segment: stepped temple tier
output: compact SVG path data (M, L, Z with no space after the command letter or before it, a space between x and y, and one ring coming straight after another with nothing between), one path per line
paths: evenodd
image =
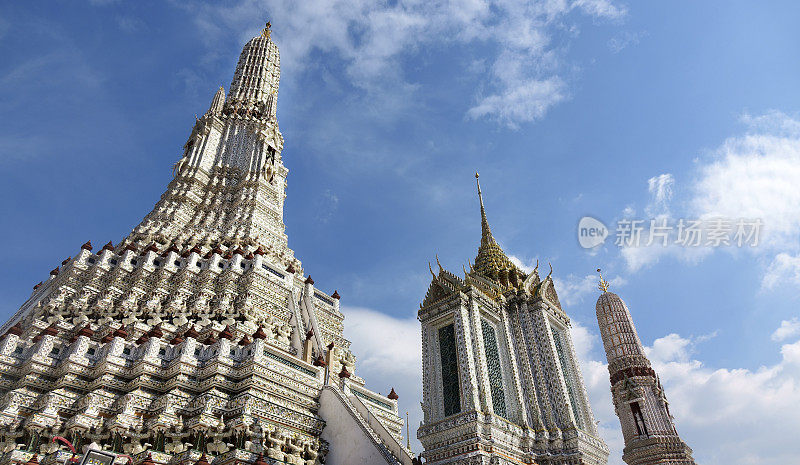
M459 277L438 265L438 274L431 269L432 281L418 314L422 329L424 420L417 433L425 449L422 456L428 464L482 464L598 465L607 463L609 451L598 433L570 336L570 319L562 309L550 273L542 280L536 269L527 275L511 262L492 235L478 184L482 233L480 245L474 264Z
M122 241L97 248L87 242L52 271L0 331L0 463L61 463L90 448L131 456L132 464L296 464L300 465L411 464L413 459L401 436L402 421L398 414L396 393L386 397L365 388L344 333L338 293L329 294L317 288L287 244L283 216L287 172L282 159L283 140L275 117L280 69L278 49L268 27L244 46L228 94L220 87L205 114L196 121L165 193L144 220Z
M627 306L618 295L608 291L608 282L601 278L599 287L602 292L596 303L596 313L607 358L611 385L612 398L621 426L625 444L622 458L628 465L654 465L659 464L682 465L694 465L691 448L683 442L677 433L664 390L645 353Z

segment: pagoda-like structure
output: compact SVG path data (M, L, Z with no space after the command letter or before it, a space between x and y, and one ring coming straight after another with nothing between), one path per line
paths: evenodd
M540 279L538 268L527 274L513 264L492 235L478 183L482 235L479 249L473 265L459 277L438 265L438 274L431 269L432 280L418 313L422 329L424 421L416 433L425 449L422 456L428 464L511 465L516 464L563 465L606 465L609 452L598 432L571 338L571 320L561 306L551 273Z
M349 341L344 338L338 293L329 294L317 288L287 244L283 216L287 172L282 160L283 139L276 120L276 102L280 72L278 47L271 38L269 25L242 50L228 94L220 87L205 114L196 121L165 193L144 220L123 240L96 248L88 242L54 269L0 331L0 463L62 463L74 453L64 444L69 441L79 454L90 447L130 456L133 464L319 464L411 464L412 458L401 437L402 426L394 391L387 397L366 389L357 372Z

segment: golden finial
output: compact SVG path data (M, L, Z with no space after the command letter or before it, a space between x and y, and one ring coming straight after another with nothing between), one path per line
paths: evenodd
M608 291L609 287L609 283L605 280L603 279L601 270L599 267L597 270L600 276L600 280L598 285L598 289L605 293L606 292Z
M271 22L267 21L264 28L261 33L261 36L266 39L270 39L271 31Z

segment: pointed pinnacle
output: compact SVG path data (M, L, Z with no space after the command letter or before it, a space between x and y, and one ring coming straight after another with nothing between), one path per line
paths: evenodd
M492 235L486 215L482 194L479 181L479 172L475 174L481 214L481 224L482 230L481 245L496 243Z

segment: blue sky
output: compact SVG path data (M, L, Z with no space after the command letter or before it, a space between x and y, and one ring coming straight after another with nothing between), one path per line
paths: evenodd
M121 240L160 198L196 115L205 111L218 85L228 87L242 45L270 19L283 63L277 116L286 141L283 158L290 171L285 217L290 244L322 290L339 290L362 374L376 391L398 386L402 408L411 410L412 426L419 420L418 322L413 318L429 282L428 263L438 254L443 266L457 273L475 254L481 232L473 173L479 170L488 214L496 239L524 266L552 262L562 302L576 326L574 335L594 409L612 451L611 463L621 463L619 429L608 395L608 382L594 314L595 268L602 267L632 311L640 335L662 376L682 435L702 463L789 463L800 451L790 432L800 430L800 421L787 415L800 401L800 326L797 307L800 281L800 31L795 24L800 8L796 2L615 2L600 0L529 2L316 1L175 2L1 2L0 7L0 197L0 239L6 246L0 262L0 312L9 317L27 297L32 286L89 238L96 244ZM756 248L620 250L612 241L590 252L577 245L576 222L587 214L613 228L619 218L697 218L713 216L763 218L763 242Z

